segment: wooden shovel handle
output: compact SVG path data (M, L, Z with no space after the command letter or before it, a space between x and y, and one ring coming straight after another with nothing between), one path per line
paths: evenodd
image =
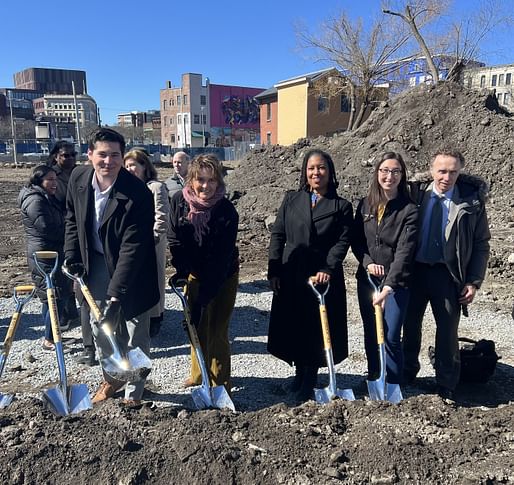
M384 344L385 339L384 338L384 330L383 317L383 313L381 305L374 305L375 317L377 340L378 345L380 345Z
M59 319L56 302L55 289L53 288L47 288L47 296L49 312L51 324L54 343L55 344L61 341L60 328L59 323Z
M37 258L42 259L54 259L58 257L58 253L55 251L37 251L33 254L35 254Z
M12 317L4 340L3 349L3 355L8 355L10 351L12 345L13 339L15 333L21 316L21 312L15 311Z
M327 312L325 305L320 305L320 315L322 330L324 346L324 350L328 350L332 348L331 340L330 331Z
M95 300L87 286L81 284L80 287L83 295L86 300L93 315L93 318L98 322L100 321L101 317L102 317L101 312Z

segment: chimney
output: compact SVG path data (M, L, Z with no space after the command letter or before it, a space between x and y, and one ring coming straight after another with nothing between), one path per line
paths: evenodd
M167 89L171 89L172 87L172 83L169 79L166 83L166 85Z

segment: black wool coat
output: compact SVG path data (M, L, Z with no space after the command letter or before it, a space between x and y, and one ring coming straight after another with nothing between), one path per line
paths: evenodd
M270 319L268 341L268 349L270 353L291 364L302 365L325 366L326 362L324 353L319 312L319 305L315 295L307 282L308 278L320 271L331 274L330 289L325 298L332 342L335 364L341 361L348 356L346 291L342 263L347 253L350 243L350 231L353 220L351 203L335 194L328 195L320 200L315 208L311 210L310 194L305 191L287 193L278 212L272 232L269 250L268 278L280 277L280 292L273 297Z
M393 290L397 288L405 288L409 286L412 274L412 266L417 244L417 228L418 210L415 204L407 198L399 195L398 197L387 202L381 222L379 224L376 216L371 213L367 197L362 199L359 203L355 214L354 229L352 233L352 251L360 264L356 276L367 280L366 268L370 264L376 264L383 265L386 273L384 284L390 286Z
M153 196L145 184L122 167L109 195L99 230L106 263L111 278L106 296L119 298L126 319L130 319L152 308L159 300L156 257L153 233L154 217L154 207ZM64 249L66 259L72 262L82 262L85 266L87 274L89 270L90 253L93 249L91 237L94 215L94 190L92 186L93 168L88 166L74 168L68 186L65 244Z

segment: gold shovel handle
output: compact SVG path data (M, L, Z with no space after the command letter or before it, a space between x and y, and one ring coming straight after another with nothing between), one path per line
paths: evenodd
M332 348L330 332L329 324L328 319L327 310L325 305L320 305L320 315L322 330L324 346L324 350L328 350Z
M3 354L8 355L10 351L12 345L13 339L15 333L20 319L21 313L16 310L13 315L4 340L3 349Z
M97 304L95 300L87 286L81 284L80 287L83 295L86 300L93 315L93 318L98 322L100 322L102 315L100 309Z
M54 342L56 344L61 341L60 328L59 323L59 319L56 302L55 292L54 288L47 288L47 296L49 312Z
M385 340L384 335L383 312L381 305L374 305L375 317L376 326L377 340L378 345L380 345L384 344Z
M54 259L58 257L58 253L55 251L36 251L34 254L40 259Z

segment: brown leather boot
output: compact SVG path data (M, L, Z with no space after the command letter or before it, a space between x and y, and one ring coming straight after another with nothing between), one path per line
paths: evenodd
M106 400L114 396L114 395L118 389L110 383L103 381L100 385L93 398L91 403L95 404Z

